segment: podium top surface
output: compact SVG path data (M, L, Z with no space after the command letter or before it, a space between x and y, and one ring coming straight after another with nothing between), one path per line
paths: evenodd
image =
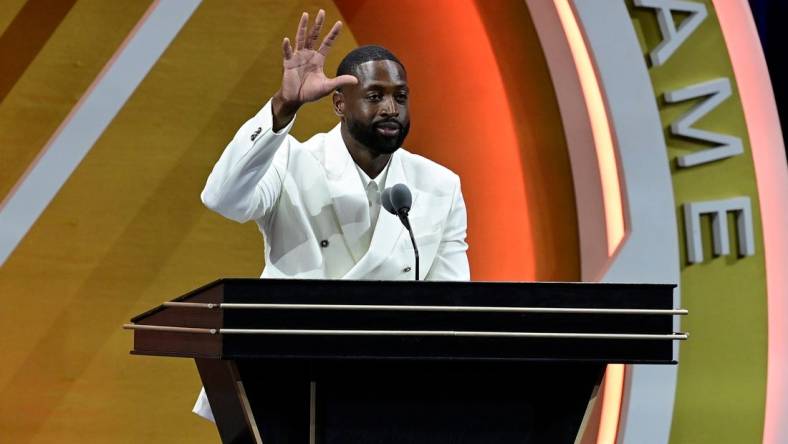
M674 307L673 290L676 284L632 283L523 282L475 281L391 281L232 278L222 278L197 288L173 300L177 302L236 303L278 303L351 304L363 305L367 304L473 306L512 306L602 308L669 309ZM136 322L153 312L164 308L160 306L133 318L131 322Z

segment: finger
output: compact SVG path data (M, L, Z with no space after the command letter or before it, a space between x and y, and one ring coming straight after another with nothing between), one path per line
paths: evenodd
M309 49L313 49L314 42L316 42L319 37L324 22L325 16L325 10L320 9L318 13L314 24L305 43L305 48Z
M358 83L358 79L354 76L350 75L342 75L332 79L328 79L328 83L330 87L330 89L334 90L342 87L348 85L354 85Z
M304 12L301 17L298 28L296 36L296 51L300 50L304 48L306 34L308 22L308 13Z
M335 40L339 34L342 27L341 21L337 21L334 25L330 31L326 36L321 44L320 48L318 50L323 56L327 57L328 53L333 45Z
M284 60L288 60L292 58L293 54L293 51L289 38L285 37L283 41L282 47Z

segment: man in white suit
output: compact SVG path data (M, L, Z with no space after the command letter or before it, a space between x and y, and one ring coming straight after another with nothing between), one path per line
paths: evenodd
M322 71L325 59L342 26L337 21L318 49L314 49L326 14L321 9L310 31L306 12L301 16L294 49L286 37L283 42L284 73L281 88L263 108L240 128L212 170L201 196L205 206L237 222L255 221L264 235L266 264L261 277L328 279L371 279L388 280L415 279L414 253L409 236L397 217L381 209L381 192L399 182L408 186L413 194L410 219L420 257L420 280L469 280L466 235L466 211L457 174L433 162L400 147L410 128L407 76L403 64L386 49L375 45L358 48L347 55L338 68L337 77L329 80ZM289 135L299 107L333 93L333 110L341 122L328 133L317 134L302 144ZM194 408L195 413L212 418L204 391Z

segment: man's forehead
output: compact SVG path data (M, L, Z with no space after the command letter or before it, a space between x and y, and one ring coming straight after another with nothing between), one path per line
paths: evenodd
M359 64L356 68L356 74L359 81L359 86L365 86L371 84L386 82L387 83L391 82L397 84L407 84L407 78L405 72L399 63L389 60L378 60L376 61L370 61Z

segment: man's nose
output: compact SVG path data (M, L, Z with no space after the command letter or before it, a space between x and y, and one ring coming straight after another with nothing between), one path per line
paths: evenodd
M398 116L399 110L396 102L392 96L386 96L383 100L381 106L381 114L388 116Z

